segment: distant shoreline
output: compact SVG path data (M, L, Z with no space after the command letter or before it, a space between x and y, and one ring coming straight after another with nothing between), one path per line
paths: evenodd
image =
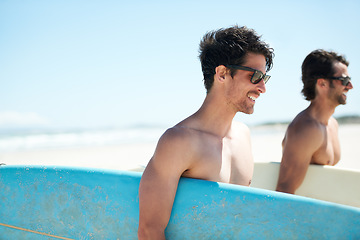
M347 115L345 116L335 117L339 124L360 124L360 116L356 115ZM290 124L291 121L277 121L273 122L269 122L261 123L254 126L270 126L277 125L279 126L286 125Z

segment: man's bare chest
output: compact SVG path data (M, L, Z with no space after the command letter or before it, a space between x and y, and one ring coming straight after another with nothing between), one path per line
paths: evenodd
M198 154L195 155L194 163L193 167L184 173L183 176L188 177L199 178L207 180L229 183L239 184L248 186L251 181L253 170L253 161L250 146L244 146L245 143L239 142L224 141L216 144L207 144L206 146L200 148Z
M330 135L327 135L323 143L319 149L314 153L312 158L311 163L315 164L326 165L333 165L339 161L340 157L340 145L337 136L332 135L328 134Z

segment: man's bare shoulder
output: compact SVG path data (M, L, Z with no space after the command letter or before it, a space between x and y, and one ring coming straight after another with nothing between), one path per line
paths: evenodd
M324 140L326 130L325 126L315 119L308 116L304 114L305 115L299 115L290 123L286 132L285 139L285 143L294 143L298 144L302 146L311 145L316 148L320 146Z
M191 134L189 130L189 129L183 127L173 126L175 127L168 128L161 137L160 139L167 140L178 140L188 136Z
M322 124L317 120L306 114L300 114L288 125L288 130L295 132L299 134L313 134L320 133L324 130L324 125Z
M283 154L281 163L282 171L289 171L298 172L294 175L301 173L299 176L306 173L306 169L312 158L315 152L323 145L326 135L326 127L318 121L310 116L303 114L299 114L289 125L284 138L283 143ZM283 179L288 177L282 176Z
M210 134L206 132L199 129L194 128L186 126L178 125L175 126L170 128L166 130L164 134L161 136L160 141L171 142L182 143L180 142L186 143L192 140L192 139L208 135Z
M190 141L191 137L191 133L187 130L176 127L173 127L166 130L160 138L158 142L153 155L149 162L145 171L148 172L166 175L170 174L179 176L191 166L192 159L191 156L191 147L192 145Z
M245 124L241 122L235 121L233 121L232 124L231 129L232 127L231 136L233 138L246 137L250 137L250 131L249 127Z
M241 122L237 121L233 121L232 123L232 127L236 129L238 131L246 132L250 132L250 131L249 127L245 124Z
M174 152L176 152L178 148L180 151L184 148L188 147L190 145L189 142L194 134L191 130L190 132L189 129L177 127L173 127L168 129L167 129L160 138L158 142L157 149L157 150L166 149L170 149Z
M203 142L210 138L214 138L214 136L209 133L202 131L198 129L180 125L173 126L175 127L167 129L164 133L160 138L156 149L156 153L161 150L162 151L171 151L173 155L179 156L188 155L194 150L196 150L196 146L201 142Z
M329 120L329 126L333 127L331 128L336 128L337 130L338 126L338 121L333 117L332 116Z
M288 153L286 152L292 153L296 152L301 153L313 153L322 146L326 137L326 126L310 116L306 113L302 112L290 123L286 132L285 137L283 141L283 154Z

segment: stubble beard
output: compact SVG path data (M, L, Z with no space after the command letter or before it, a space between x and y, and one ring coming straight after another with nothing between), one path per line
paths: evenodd
M342 94L338 97L338 101L339 105L345 105L346 103L346 97L345 100Z
M334 94L333 97L338 104L339 105L345 105L346 103L346 95L344 98L343 93L337 94L337 92L335 96L335 93L332 94Z
M254 104L250 105L248 102L248 99L246 99L239 104L238 112L241 112L247 114L253 114L254 110Z
M330 87L331 91L329 93L329 97L334 98L334 99L338 104L339 105L345 105L346 103L346 94L344 98L342 91L339 95L335 90L335 87L331 82Z

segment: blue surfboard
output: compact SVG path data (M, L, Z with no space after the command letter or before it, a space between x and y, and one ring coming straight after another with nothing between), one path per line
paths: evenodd
M142 173L112 170L58 167L24 166L0 166L0 239L137 239L138 215L138 188ZM272 191L195 179L183 178L180 181L171 216L166 232L167 239L360 239L360 208L353 207Z

